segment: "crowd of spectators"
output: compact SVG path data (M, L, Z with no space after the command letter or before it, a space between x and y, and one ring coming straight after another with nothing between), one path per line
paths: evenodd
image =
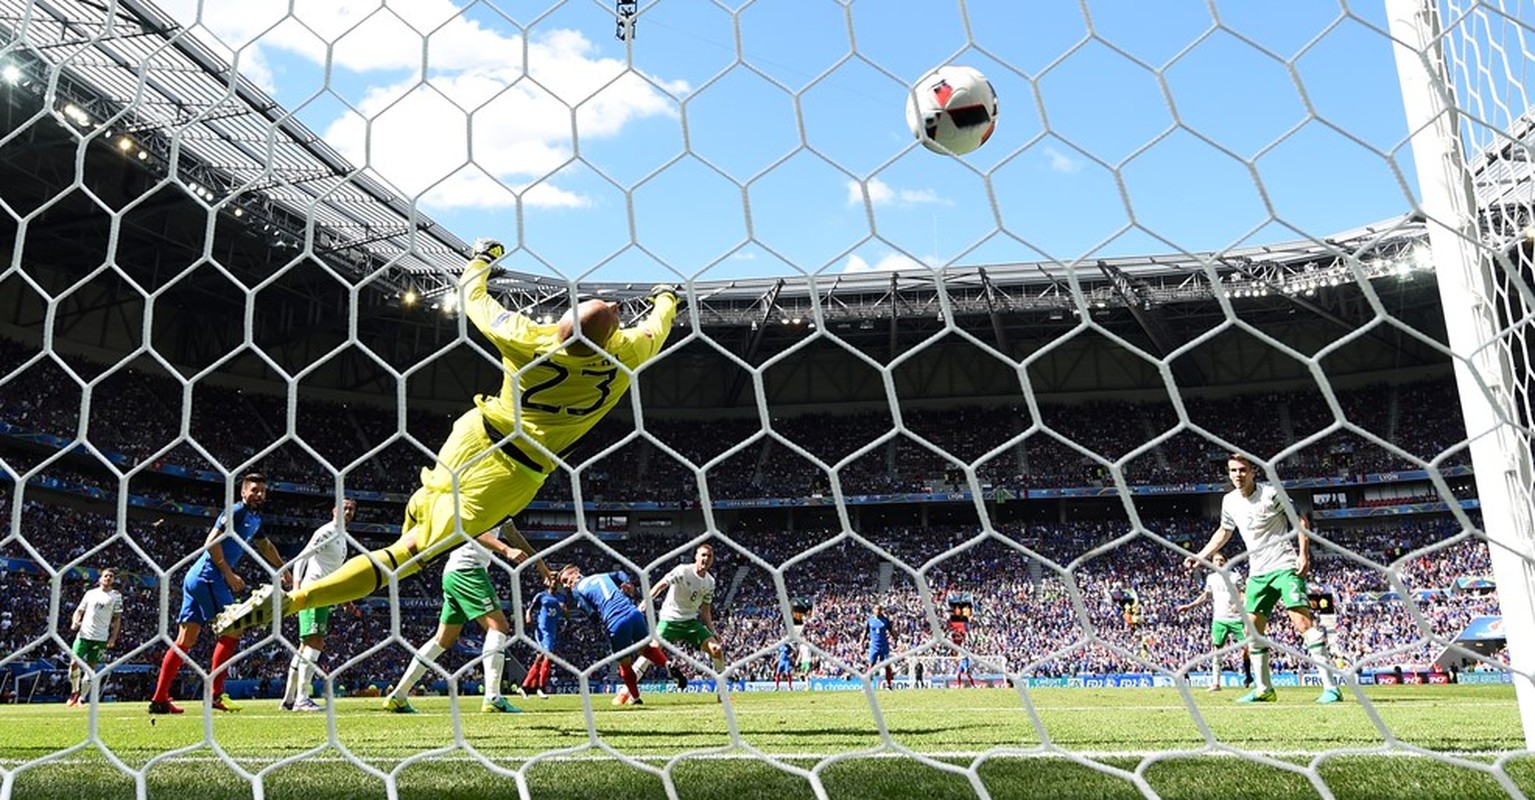
M864 669L864 623L876 602L888 610L896 650L939 660L928 674L942 672L960 654L951 641L946 600L951 593L967 594L974 613L963 646L981 662L1029 675L1197 670L1208 664L1209 607L1181 613L1175 608L1200 594L1202 574L1181 568L1187 549L1101 522L1015 525L987 534L967 526L891 527L855 533L816 529L787 532L745 522L715 540L718 589L715 617L738 679L770 679L777 645L791 636L789 609L809 609L794 636L814 647L814 675L844 677ZM1360 668L1426 664L1476 615L1499 613L1495 593L1457 590L1456 579L1490 575L1487 545L1445 521L1317 531L1311 589L1333 595L1338 614L1329 621L1334 656ZM54 606L50 576L14 571L0 580L0 653L25 652L24 661L50 657L59 665L69 640L68 617L91 578L63 568L115 566L122 570L126 611L122 638L111 656L128 664L155 665L174 630L180 578L207 531L182 525L130 523L122 536L111 519L83 511L28 502L22 511L28 549L9 544L0 556L41 560L61 572ZM412 649L433 632L439 604L436 568L400 581L400 610L378 597L334 616L325 664L336 669L338 692L388 687L404 669ZM670 566L690 559L692 538L646 535L601 544L587 539L562 544L549 560L581 563L589 573L617 568L658 579ZM280 688L291 652L282 641L263 644L233 666L231 677L256 679L265 689ZM609 655L597 626L574 620L567 625L560 656L582 670ZM1173 543L1199 543L1209 526L1153 522L1148 531ZM1285 623L1275 623L1276 669L1296 668L1297 640ZM510 570L494 571L505 602L525 602L538 588L529 570L515 591ZM478 655L478 636L471 634L441 662L454 672ZM269 579L257 558L247 558L240 567L250 583ZM145 686L126 674L109 687L130 696ZM192 658L206 665L212 637L203 637ZM513 653L525 664L533 657L528 641L519 639ZM198 676L186 672L181 696L196 696ZM573 675L561 668L556 684L573 688ZM400 639L390 639L392 614L399 614ZM605 665L591 670L594 682L608 678ZM478 680L478 669L468 669L463 680Z
M797 498L832 494L835 484L846 494L910 493L965 486L962 466L973 465L981 484L1014 490L1112 484L1114 471L1087 453L1120 465L1129 484L1181 484L1220 481L1224 449L1211 437L1221 437L1273 462L1281 476L1334 476L1406 469L1416 465L1362 435L1337 427L1343 419L1425 461L1443 456L1442 465L1467 463L1463 428L1452 380L1413 383L1334 391L1341 420L1324 394L1313 390L1213 398L1191 394L1182 398L1186 425L1169 402L1042 403L1037 421L1021 404L903 409L899 429L888 412L678 420L659 412L645 420L645 436L620 411L597 426L575 456L583 499L697 504L703 500L697 469L702 469L710 499ZM299 385L289 396L267 395L198 382L189 391L171 377L121 366L94 387L84 438L100 450L121 453L129 463L231 471L249 464L289 482L331 488L339 471L351 489L408 493L453 422L452 414L305 399ZM0 398L0 421L24 430L74 439L80 431L81 385L52 359L41 359L12 376ZM31 357L29 350L0 339L0 374L8 373ZM564 472L545 483L545 499L571 499L577 487ZM23 470L39 456L18 454ZM1261 409L1261 413L1231 413L1235 407Z

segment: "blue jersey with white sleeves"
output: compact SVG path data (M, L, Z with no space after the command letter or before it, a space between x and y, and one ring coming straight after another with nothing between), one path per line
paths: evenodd
M623 593L621 586L629 581L627 574L622 572L611 572L582 577L571 590L577 610L586 616L599 618L610 632L618 629L629 617L638 611L633 599Z
M261 512L248 509L242 501L237 503L227 512L221 513L215 523L214 527L229 533L215 545L221 549L226 564L233 569L247 552L240 542L249 542L257 536L262 523ZM222 579L222 575L211 558L211 552L205 552L194 562L187 577L205 580Z

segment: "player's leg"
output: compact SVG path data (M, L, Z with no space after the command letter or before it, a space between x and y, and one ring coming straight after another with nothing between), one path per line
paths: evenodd
M647 639L649 635L648 626L644 616L636 609L609 631L609 643L613 652L621 652ZM624 687L627 691L628 703L641 704L638 676L632 665L633 658L627 655L620 658L618 664L618 671ZM615 691L615 700L622 695ZM659 651L650 645L647 649Z
M444 621L440 622L436 633L418 648L406 670L392 692L385 697L384 709L396 713L417 713L408 700L410 691L442 654L457 640L466 619L454 622L446 621L450 614L450 609L446 604L443 611ZM462 615L455 612L454 618L459 619Z
M704 651L709 655L712 665L716 672L723 673L726 668L726 664L724 655L722 641L711 633L703 644Z
M1323 690L1316 702L1323 704L1336 703L1342 701L1342 694L1328 665L1328 655L1325 631L1312 618L1306 593L1301 590L1298 602L1305 604L1288 607L1290 621L1302 638L1304 648L1317 666L1319 677ZM1297 576L1296 581L1304 580Z
M500 691L507 657L505 652L510 642L510 625L504 613L498 608L492 612L479 617L478 621L485 630L483 649L484 661L484 694L481 711L487 713L516 713L520 710L507 701ZM516 664L514 659L514 665L520 670L520 664Z
M1261 575L1250 576L1246 583L1245 610L1255 635L1250 638L1249 652L1255 679L1252 691L1236 700L1241 703L1262 702L1271 702L1276 699L1270 673L1269 643L1266 637L1266 629L1270 613L1280 599L1280 590L1275 580L1279 573L1268 573Z
M81 679L83 673L81 668L86 649L84 640L77 636L72 643L68 674L71 688L71 694L66 703L67 706L75 706L81 703Z
M328 632L328 623L332 609L327 607L307 609L299 613L299 627L301 646L291 660L282 708L303 712L314 712L322 709L311 697L314 674L324 645L324 639Z
M183 710L172 702L171 690L185 657L195 645L202 627L198 622L179 622L177 635L171 647L167 649L162 661L155 688L149 707L149 714L181 714ZM181 616L186 616L185 602Z

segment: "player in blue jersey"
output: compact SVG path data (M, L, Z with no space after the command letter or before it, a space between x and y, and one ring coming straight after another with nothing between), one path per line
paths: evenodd
M172 702L171 689L186 656L195 645L202 626L212 621L221 608L234 602L234 594L245 591L245 582L233 569L246 554L245 543L252 542L273 569L282 569L283 561L275 547L264 537L258 536L262 521L261 512L266 495L266 479L259 471L243 475L241 483L241 500L227 512L219 516L203 544L204 552L192 565L183 581L181 608L178 617L178 632L173 645L164 656L149 710L150 714L180 714L183 710ZM225 635L216 640L211 663L213 709L232 712L238 709L222 691L227 673L221 669L238 651L238 635Z
M612 572L585 576L579 566L569 563L559 572L559 584L569 590L575 611L585 617L599 621L606 630L612 652L622 653L638 644L647 643L637 651L657 666L665 666L668 658L660 648L648 642L650 632L644 615L635 604L638 591L625 572ZM632 667L633 653L626 653L618 659L618 671L633 704L641 704L637 674Z
M786 681L788 690L793 691L793 673L794 667L793 663L794 647L789 641L781 643L777 652L777 661L774 672L774 679L775 691L779 689L780 680Z
M529 670L520 689L524 697L531 691L542 699L548 699L545 690L548 685L552 666L550 658L557 646L560 625L568 612L564 593L547 589L539 592L532 598L525 612L525 624L540 651Z
M885 685L886 689L893 689L894 672L893 665L888 662L894 635L888 618L882 605L876 604L873 608L859 643L867 645L867 662L871 669L882 661L886 661L884 669Z

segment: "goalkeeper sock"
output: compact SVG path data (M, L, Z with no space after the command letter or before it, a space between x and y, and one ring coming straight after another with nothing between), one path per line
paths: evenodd
M1259 647L1255 645L1251 649L1251 659L1255 676L1255 683L1254 690L1260 693L1273 689L1271 681L1269 652L1266 647Z
M232 659L238 650L238 636L225 636L219 638L215 644L210 669L213 674L212 683L212 696L216 699L224 693L224 685L228 675L228 671L219 669Z
M1330 690L1336 688L1336 683L1334 677L1327 666L1327 650L1325 632L1319 627L1314 625L1303 634L1303 642L1308 653L1316 662L1320 680L1324 689Z
M489 701L501 696L501 685L506 659L504 650L509 642L508 636L500 631L488 630L485 635L482 652L488 655L484 663L485 684L484 689L484 699Z
M385 548L351 558L335 571L323 578L291 593L286 613L293 614L302 609L339 605L363 598L388 584L390 572L401 579L420 571L422 561L418 560L406 563L411 554L406 546L398 542Z
M408 697L411 688L421 679L428 669L444 651L434 638L429 640L418 649L409 666L391 696L402 700Z

